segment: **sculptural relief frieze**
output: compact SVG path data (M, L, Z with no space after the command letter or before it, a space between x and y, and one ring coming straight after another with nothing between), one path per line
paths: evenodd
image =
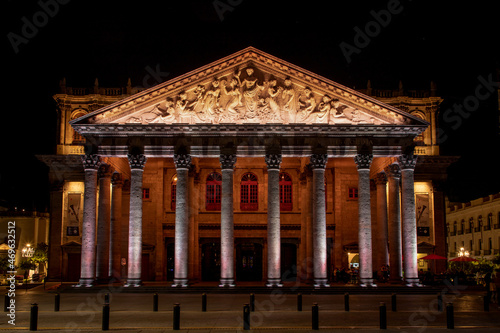
M348 104L340 100L343 96L336 98L334 94L328 94L297 83L290 77L278 77L260 70L252 66L247 66L211 79L168 96L164 100L124 117L114 118L112 122L131 124L186 124L209 123L213 124L230 123L240 124L251 123L278 123L289 124L294 123L317 124L377 124L398 123L397 118L393 117L395 121L389 121L387 115L381 114L382 118L355 108L355 103ZM98 114L91 119L90 123L105 123L107 118L116 115L108 111L104 114Z

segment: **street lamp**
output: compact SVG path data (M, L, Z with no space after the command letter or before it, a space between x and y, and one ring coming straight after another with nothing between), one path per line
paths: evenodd
M465 250L463 246L462 248L461 246L460 251L458 254L459 257L469 257L469 251Z
M22 257L26 257L30 258L33 257L35 250L32 246L31 248L31 244L27 243L25 247L22 250Z

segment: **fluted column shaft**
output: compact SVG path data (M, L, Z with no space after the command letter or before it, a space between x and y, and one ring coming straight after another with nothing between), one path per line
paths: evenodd
M416 220L415 203L414 180L414 170L417 160L417 156L411 155L401 155L398 160L401 170L401 189L402 211L402 222L404 269L404 280L407 285L417 285L419 282L418 273L417 250L417 233Z
M221 272L220 287L234 287L234 227L233 204L233 182L234 166L236 162L236 155L230 154L220 155L220 160L222 172L221 215Z
M121 258L121 247L120 236L121 232L122 198L122 184L121 175L116 172L112 175L111 182L112 186L111 193L110 234L109 247L110 247L109 264L109 276L117 279L120 277L121 267L120 256Z
M325 170L328 157L327 154L313 154L310 160L313 171L313 229L313 262L314 284L316 287L327 286L327 254L326 231L326 224L325 191L324 183L325 179Z
M280 166L282 159L281 155L277 154L269 154L265 156L268 172L268 195L267 218L267 244L268 248L267 252L268 270L267 286L271 287L276 286L281 287L281 249L280 226L280 197L279 180Z
M372 245L371 207L370 192L370 168L373 157L371 154L359 154L355 156L355 161L358 171L358 235L359 257L360 264L359 273L360 283L362 286L373 285Z
M147 160L146 156L141 154L137 155L130 155L129 153L128 157L131 170L130 193L129 233L128 266L127 286L137 286L141 284L142 254L142 195L143 173L143 169Z
M400 198L400 182L401 172L398 163L393 163L386 168L385 171L388 178L388 188L389 192L388 197L388 229L389 251L390 273L390 281L393 283L398 283L402 281L402 255L401 232Z
M95 248L96 226L96 211L97 189L97 173L101 163L99 155L84 155L82 158L85 174L84 187L84 206L82 226L81 268L79 284L81 286L92 286L95 280L95 271L96 265L95 258L96 252Z
M387 203L387 193L386 189L387 179L385 172L380 172L375 179L377 195L377 231L375 239L378 245L375 248L374 253L376 253L378 266L375 266L375 269L379 269L383 265L389 265L388 238L388 226Z
M174 154L174 161L177 173L176 198L175 227L174 272L174 281L173 286L178 287L186 287L188 284L188 275L189 235L189 213L188 190L188 174L191 163L191 156L187 154Z
M99 169L98 173L99 181L98 215L96 247L96 278L98 282L106 282L109 278L109 268L110 246L109 242L110 232L110 215L111 201L110 185L111 179L110 166L106 164L102 164Z

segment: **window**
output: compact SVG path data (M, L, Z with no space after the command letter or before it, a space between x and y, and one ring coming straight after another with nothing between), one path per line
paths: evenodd
M258 181L256 175L252 173L247 173L243 175L241 180L240 205L240 209L243 211L258 211Z
M175 175L172 177L171 188L171 210L174 211L176 210L176 189L177 179L177 175Z
M488 216L486 225L484 226L484 230L491 230L491 227L493 219L493 215L491 212Z
M359 199L358 198L358 189L356 188L349 188L348 191L348 199L355 200Z
M207 177L206 186L206 211L221 211L221 190L222 176L218 173L212 173Z
M148 188L143 188L142 191L142 199L145 200L150 199L150 189Z
M288 174L284 173L280 173L279 177L280 177L279 183L280 191L280 210L283 211L292 211L293 206L292 203L292 180L290 176Z
M72 144L84 144L86 141L86 139L77 132L78 131L73 130ZM81 110L79 111L78 111L72 115L71 120L73 120L83 116L87 113Z

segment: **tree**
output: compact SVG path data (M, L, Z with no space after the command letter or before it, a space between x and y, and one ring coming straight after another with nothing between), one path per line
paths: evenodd
M48 246L46 243L42 242L38 243L33 256L31 259L32 262L38 265L39 271L40 274L45 268L45 264L47 263L48 259Z

